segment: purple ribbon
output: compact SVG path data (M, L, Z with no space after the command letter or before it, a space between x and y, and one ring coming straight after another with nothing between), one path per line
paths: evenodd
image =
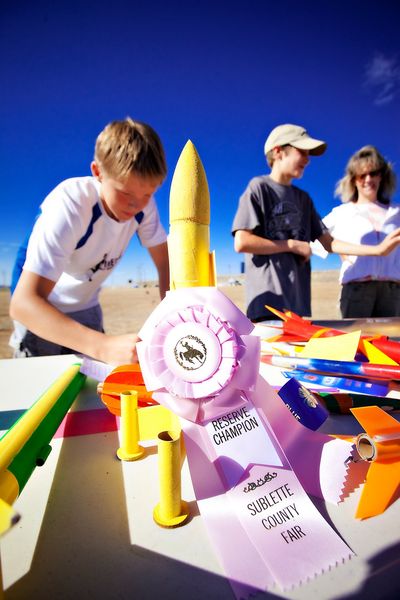
M260 376L260 339L250 335L253 325L230 300L215 288L184 288L169 293L148 319L138 335L143 340L136 345L145 385L155 399L181 417L190 469L198 503L211 537L238 597L248 593L249 588L266 589L278 582L283 589L299 583L351 556L351 551L327 524L306 495L285 453L303 448L303 442L311 436L320 436L311 446L313 456L317 446L321 453L325 446L336 445L332 438L310 431L296 422L276 394ZM269 422L267 412L276 417L280 410L280 424ZM279 443L281 426L287 434L286 444ZM343 481L340 476L333 494L339 496ZM350 444L342 443L342 456L348 456ZM343 464L340 475L347 470Z
M139 333L141 340L137 345L139 360L147 389L154 392L152 397L183 418L199 423L220 416L233 409L239 408L247 402L245 393L253 390L259 369L260 339L249 334L253 326L231 301L215 288L195 288L195 292L187 289L169 292Z

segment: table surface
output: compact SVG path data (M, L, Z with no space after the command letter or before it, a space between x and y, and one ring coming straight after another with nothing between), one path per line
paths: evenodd
M122 600L130 598L150 599L154 598L231 599L233 594L208 537L197 507L186 460L182 472L182 496L189 504L192 516L185 526L171 530L161 528L154 523L151 513L158 501L157 451L155 443L147 443L145 459L134 462L121 462L114 456L119 444L117 431L53 439L51 453L44 466L36 469L14 506L21 516L20 522L1 539L1 559L6 600L26 598L106 598ZM353 516L360 496L360 488L337 507L315 499L317 507L355 553L355 558L287 593L276 588L272 593L259 593L259 598L319 599L352 598L398 598L400 590L400 503L397 499L382 515L359 522ZM8 411L28 408L75 359L74 355L0 361L0 417ZM72 411L104 409L96 393L96 382L88 378L85 386L72 407ZM329 417L323 428L333 434L339 429L358 433L358 425L352 416Z

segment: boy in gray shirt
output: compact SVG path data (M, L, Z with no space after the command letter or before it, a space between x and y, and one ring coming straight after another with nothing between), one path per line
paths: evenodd
M253 178L241 197L232 227L235 251L245 253L247 316L254 322L275 318L265 307L266 303L279 310L290 310L302 316L311 316L311 273L310 260L311 252L310 241L318 240L328 252L357 255L387 255L400 241L400 229L394 231L376 246L352 244L333 239L323 224L310 196L305 192L292 184L293 179L302 177L305 168L309 163L309 156L320 155L326 150L326 143L311 137L303 127L286 123L273 129L265 142L264 151L271 170L270 174Z

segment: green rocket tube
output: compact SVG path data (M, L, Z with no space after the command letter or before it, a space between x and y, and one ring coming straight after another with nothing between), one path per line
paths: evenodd
M11 504L21 492L36 466L43 464L50 451L50 442L62 421L85 382L86 376L79 372L80 365L73 365L55 381L49 389L37 401L6 433L0 441L3 456L0 466L0 496ZM9 490L12 483L12 491Z

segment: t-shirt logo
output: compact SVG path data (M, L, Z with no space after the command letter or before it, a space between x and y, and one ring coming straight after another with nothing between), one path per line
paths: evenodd
M103 257L103 259L93 267L89 269L88 278L89 276L89 281L93 281L93 276L96 272L100 270L107 271L113 269L120 259L122 255L121 253L118 257L109 259L107 258L108 254L106 253Z

